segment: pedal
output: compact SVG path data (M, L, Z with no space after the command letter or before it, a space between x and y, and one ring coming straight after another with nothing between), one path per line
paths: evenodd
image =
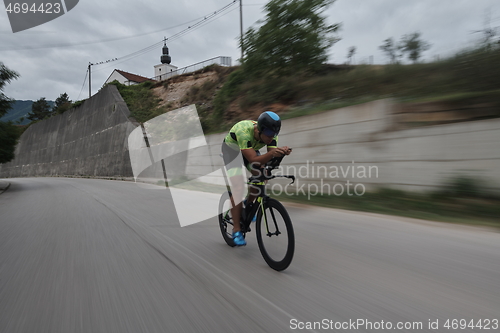
M250 232L251 230L250 226L246 227L245 227L243 223L240 224L241 230L245 233Z

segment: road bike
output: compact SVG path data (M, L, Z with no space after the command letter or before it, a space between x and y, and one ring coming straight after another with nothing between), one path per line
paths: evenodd
M292 223L288 213L283 205L277 200L266 195L266 187L267 181L277 178L287 178L292 180L291 185L295 180L295 176L291 175L272 175L272 171L278 167L283 157L278 158L274 158L265 165L261 170L259 175L250 177L246 183L259 189L257 198L253 204L250 204L243 208L240 220L241 230L244 236L251 231L253 217L257 214L255 224L258 245L261 253L267 264L272 268L278 271L282 271L288 267L293 259L295 244L295 238ZM229 190L223 194L220 199L218 211L218 216L221 233L226 243L231 247L235 246L232 236L232 232L233 220L231 214L231 198L232 194L230 190L227 177L224 170L224 177Z

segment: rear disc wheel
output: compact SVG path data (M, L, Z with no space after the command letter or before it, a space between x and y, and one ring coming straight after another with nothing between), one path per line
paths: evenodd
M233 240L232 234L233 226L233 222L231 210L231 202L230 198L231 196L231 192L224 192L221 197L219 204L218 213L219 225L221 233L225 241L228 245L232 247L236 246Z

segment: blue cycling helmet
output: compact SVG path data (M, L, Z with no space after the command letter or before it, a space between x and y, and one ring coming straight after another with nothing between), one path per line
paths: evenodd
M281 120L279 116L275 113L271 111L264 111L258 118L257 123L257 127L259 131L267 136L272 137L276 136L279 132L281 127Z

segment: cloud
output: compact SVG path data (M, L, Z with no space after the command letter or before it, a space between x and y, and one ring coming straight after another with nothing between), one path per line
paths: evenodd
M88 84L82 88L89 62L97 62L118 58L118 62L92 67L92 85L94 94L115 68L148 77L154 76L153 66L159 63L162 44L157 48L126 61L120 58L157 43L185 29L194 22L174 28L167 29L202 17L231 3L231 0L197 0L189 1L175 0L162 2L147 0L133 2L85 0L80 2L71 12L43 25L15 34L11 31L5 11L0 11L0 59L5 65L21 74L21 78L8 85L5 90L6 95L16 99L36 99L42 96L53 100L66 91L73 100L87 97ZM500 3L496 0L469 1L465 0L424 0L416 1L382 0L373 1L359 0L337 0L325 13L331 23L342 22L343 26L340 34L343 39L332 47L330 61L337 63L346 61L347 51L350 46L357 46L356 62L365 61L372 55L376 63L384 63L388 61L378 48L387 37L398 39L404 34L420 30L422 38L432 43L432 48L423 55L428 60L437 55L446 56L469 44L478 35L472 35L470 31L483 29L485 11L490 7L494 18L500 16ZM241 54L238 48L239 26L239 9L237 3L229 10L201 28L195 29L181 38L168 41L173 65L183 67L220 55L232 57L234 65ZM245 30L264 17L261 6L250 6L267 2L262 0L246 0L243 8L244 16L243 21Z

